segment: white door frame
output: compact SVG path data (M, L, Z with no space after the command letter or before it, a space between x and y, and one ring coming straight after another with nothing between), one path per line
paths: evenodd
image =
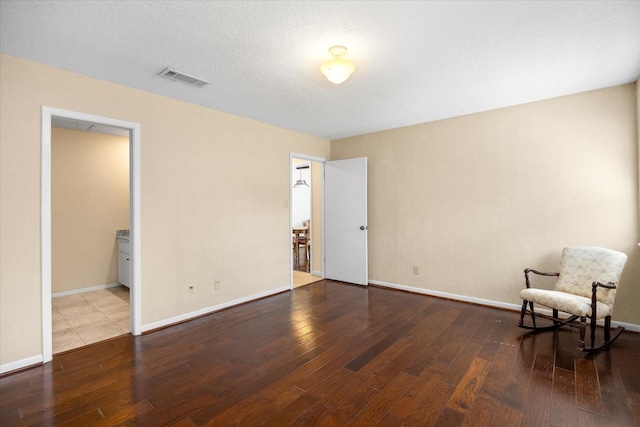
M289 238L289 255L290 289L293 289L293 260L291 254L291 236L293 225L293 186L294 184L292 175L292 166L294 158L312 162L318 162L324 164L329 159L290 152L288 165L289 175L289 228L288 232ZM312 224L319 219L323 225L324 221L324 207L320 211L322 217L318 219L312 218ZM321 186L322 202L324 206L324 183L323 181ZM323 277L325 269L324 262L324 255L321 261L321 269ZM324 227L322 227L322 242L324 242ZM313 217L313 206L311 216ZM324 173L321 179L324 180ZM319 262L316 259L314 263ZM313 183L313 178L310 179ZM310 170L312 170L311 165L310 166Z
M141 335L141 247L140 206L140 124L121 120L43 106L42 111L42 147L41 170L41 249L42 312L42 341L43 363L51 362L53 355L51 293L52 279L51 269L52 265L51 240L51 124L52 117L58 117L95 123L129 129L130 171L130 216L132 267L131 300L131 330L133 335Z

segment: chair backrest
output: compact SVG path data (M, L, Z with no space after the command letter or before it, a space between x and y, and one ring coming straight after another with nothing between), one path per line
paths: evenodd
M595 280L604 284L611 282L618 284L627 259L626 254L604 248L589 246L584 247L568 247L563 250L559 276L555 286L555 290L591 298L592 294L592 284ZM597 300L613 307L616 290L599 287L597 293Z

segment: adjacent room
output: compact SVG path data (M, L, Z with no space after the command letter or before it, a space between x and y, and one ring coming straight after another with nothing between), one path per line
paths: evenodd
M51 217L52 229L52 273L51 288L53 353L55 354L130 332L129 282L123 274L129 271L128 260L129 256L122 248L128 244L129 214L129 137L127 131L74 121L54 119L51 130L52 152L52 213Z
M387 1L365 2L153 1L89 2L0 0L0 424L7 425L501 425L640 425L640 165L640 2L634 1ZM526 268L542 273L534 284L551 291L565 259L563 248L605 248L625 257L624 269L586 302L589 320L603 292L616 298L594 329L599 340L609 327L626 329L600 351L580 342L590 323L543 332L519 328L521 316L530 306L523 294ZM91 129L116 129L120 136Z

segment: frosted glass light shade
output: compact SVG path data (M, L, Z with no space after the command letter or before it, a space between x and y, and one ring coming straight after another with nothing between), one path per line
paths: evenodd
M326 77L330 81L335 84L339 84L347 80L355 70L355 65L349 61L342 59L341 56L345 54L347 50L344 46L334 46L329 49L329 53L333 55L335 59L323 63L321 67L321 71Z

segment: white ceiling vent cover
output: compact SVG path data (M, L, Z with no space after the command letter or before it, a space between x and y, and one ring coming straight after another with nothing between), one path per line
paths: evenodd
M170 68L165 68L159 75L168 79L179 81L199 88L210 84L210 82L178 71Z

